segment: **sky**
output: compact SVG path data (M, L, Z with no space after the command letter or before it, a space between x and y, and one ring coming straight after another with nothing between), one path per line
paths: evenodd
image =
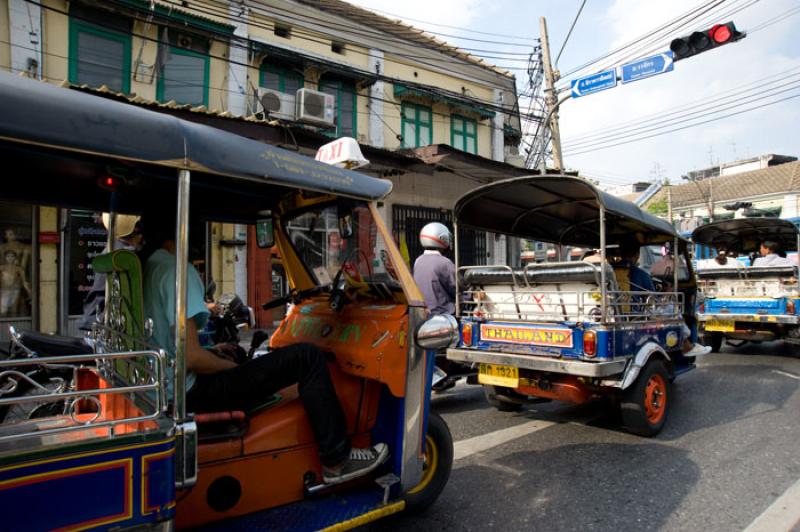
M608 186L665 178L675 183L689 171L764 154L800 155L800 5L798 0L720 0L713 10L677 32L654 39L652 45L639 47L625 62L668 50L670 39L732 20L739 31L749 32L744 39L674 63L674 71L564 102L559 109L564 165ZM525 52L540 36L540 16L546 18L553 63L563 45L563 51L557 65L564 79L558 86L569 93L569 72L591 61L595 64L573 76L591 75L608 64L593 62L606 53L632 41L640 45L658 26L707 4L708 0L587 0L569 40L564 42L582 0L347 0L434 33L452 35L443 38L457 46L494 50L500 54ZM490 60L501 66L525 67L525 63L508 56ZM515 69L519 91L527 82L527 73ZM486 43L462 40L459 36L490 41ZM496 33L507 37L489 36L478 32Z

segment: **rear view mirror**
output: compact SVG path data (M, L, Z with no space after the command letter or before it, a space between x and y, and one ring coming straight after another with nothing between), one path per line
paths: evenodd
M353 207L351 202L346 200L340 200L337 206L338 224L339 234L342 239L348 239L352 237L354 233L353 224Z
M261 219L256 222L256 236L257 246L263 249L272 247L274 244L273 218L264 218L266 219Z

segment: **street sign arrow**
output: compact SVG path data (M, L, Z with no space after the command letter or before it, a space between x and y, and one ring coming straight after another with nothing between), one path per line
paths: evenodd
M657 55L643 58L621 66L622 79L622 83L626 83L643 79L660 74L672 71L674 68L674 55L672 51L667 51Z
M576 80L571 81L571 92L573 99L611 88L615 87L617 83L616 69L605 70Z

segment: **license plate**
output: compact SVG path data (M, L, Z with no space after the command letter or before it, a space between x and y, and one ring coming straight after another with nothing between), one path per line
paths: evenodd
M479 366L479 373L478 377L479 383L483 384L494 385L512 388L517 388L519 385L519 375L518 368L510 366L502 365L481 363Z
M735 331L735 321L732 319L711 319L705 322L705 331L724 332L730 332Z

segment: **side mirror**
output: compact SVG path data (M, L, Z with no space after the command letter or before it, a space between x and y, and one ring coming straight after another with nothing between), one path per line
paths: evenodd
M352 212L349 211L344 214L340 213L338 218L339 234L342 239L348 239L352 237L354 233L352 219Z
M425 349L440 349L453 346L457 343L459 336L458 322L452 315L446 314L442 314L433 316L421 324L416 331L416 342L419 347Z
M261 219L256 222L256 236L257 246L262 249L269 248L274 245L274 236L273 219L271 218Z

